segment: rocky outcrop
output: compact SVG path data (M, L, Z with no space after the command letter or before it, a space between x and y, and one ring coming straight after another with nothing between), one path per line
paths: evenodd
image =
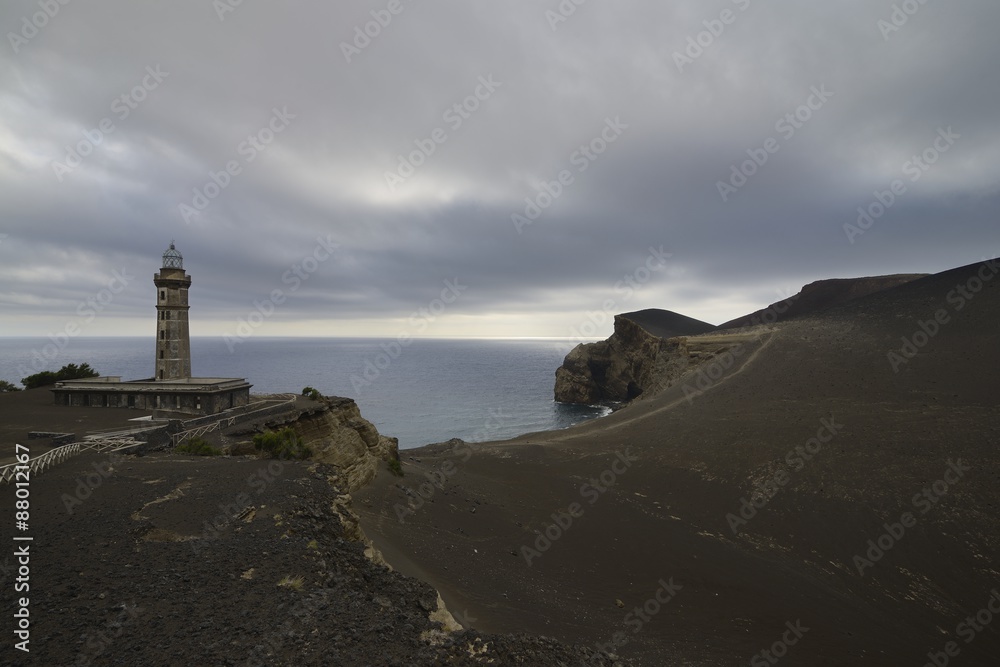
M567 355L562 366L556 371L555 400L559 402L591 405L629 401L645 393L658 390L689 367L693 359L697 359L704 351L691 352L687 336L713 330L712 325L665 311L641 311L615 316L613 335L605 341L578 345Z
M769 325L782 320L806 316L914 281L926 274L898 274L863 278L821 280L806 285L799 293L763 309L725 323L717 327L666 310L650 309L616 316L614 334L605 341L579 345L570 352L556 373L555 400L559 402L590 405L631 401L639 396L666 387L677 375L732 346L732 334L706 336L702 334L759 325Z
M289 425L313 452L311 459L336 466L339 471L341 483L349 493L359 489L374 478L380 463L398 459L398 439L381 435L372 423L363 418L357 405L351 398L327 397L316 401L309 401L310 405L264 423L264 429L279 429Z

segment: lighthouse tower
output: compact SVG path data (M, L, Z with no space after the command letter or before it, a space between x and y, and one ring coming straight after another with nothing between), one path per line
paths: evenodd
M148 378L123 382L120 376L107 376L57 382L52 390L55 404L64 406L129 408L147 411L165 410L172 413L192 415L215 415L231 409L249 405L251 384L243 378L203 377L191 377L191 357L188 294L192 279L184 272L182 255L171 241L169 249L163 253L162 269L153 277L157 292L156 302L157 324L155 372L153 380Z
M169 248L163 255L162 270L154 275L154 281L157 291L157 326L155 380L173 380L191 377L191 354L190 349L188 292L191 284L191 278L183 270L183 258L172 241Z

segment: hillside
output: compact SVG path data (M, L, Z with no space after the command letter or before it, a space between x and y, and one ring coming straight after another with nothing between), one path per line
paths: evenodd
M668 338L679 336L695 335L709 332L717 328L716 326L672 311L659 309L647 309L626 313L619 316L636 324L649 334L662 338Z
M615 332L605 341L578 345L568 353L562 365L556 372L554 395L557 402L583 404L620 404L665 388L681 375L719 355L738 348L739 340L728 331L817 314L834 307L920 279L927 274L901 274L866 278L821 280L806 285L799 293L755 312L716 326L668 310L650 309L615 316ZM711 338L703 335L710 332L717 332Z
M796 294L788 298L771 304L767 307L724 323L717 327L721 330L766 323L810 315L888 289L925 277L928 274L897 274L884 276L844 279L829 279L816 281L805 286Z
M763 653L788 637L797 641L779 647L788 664L902 666L923 664L953 641L963 665L991 665L1000 651L1000 635L990 630L974 633L964 620L984 610L1000 581L995 554L1000 553L1000 525L994 516L1000 503L1000 404L994 375L1000 366L1000 265L984 262L908 282L816 313L746 331L756 337L681 376L659 394L645 395L602 420L565 431L527 435L509 442L470 446L444 445L406 452L403 483L382 476L354 497L365 529L395 566L434 583L448 604L479 619L475 627L496 631L536 630L559 639L609 647L648 666L768 664ZM443 468L451 473L427 498L405 490ZM660 581L682 587L666 602L657 602ZM806 628L802 637L784 634L788 627Z

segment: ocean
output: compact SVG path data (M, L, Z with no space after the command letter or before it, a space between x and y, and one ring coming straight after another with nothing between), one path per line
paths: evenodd
M415 339L406 348L387 340L331 338L248 338L230 350L221 337L192 337L192 374L201 377L244 377L253 384L252 393L297 393L309 385L324 394L355 398L364 417L376 425L381 434L399 438L400 448L412 448L457 437L470 442L506 439L529 432L559 429L607 414L608 408L562 405L553 401L554 373L577 340L443 340ZM120 375L125 381L152 377L155 341L151 338L75 338L70 339L61 350L45 338L0 338L0 379L19 384L22 377L44 370L56 370L68 363L88 363L102 375Z

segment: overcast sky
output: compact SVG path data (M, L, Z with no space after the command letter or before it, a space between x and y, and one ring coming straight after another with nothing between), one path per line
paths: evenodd
M1000 254L1000 42L997 0L903 1L911 16L888 0L673 0L563 1L478 0L320 1L207 0L152 3L102 0L6 0L0 10L0 335L47 336L75 322L83 335L154 335L154 274L173 239L192 278L191 335L235 334L240 318L252 318L254 334L348 336L567 336L601 314L658 306L717 324L777 300L815 279L943 270ZM856 229L860 206L882 215Z

